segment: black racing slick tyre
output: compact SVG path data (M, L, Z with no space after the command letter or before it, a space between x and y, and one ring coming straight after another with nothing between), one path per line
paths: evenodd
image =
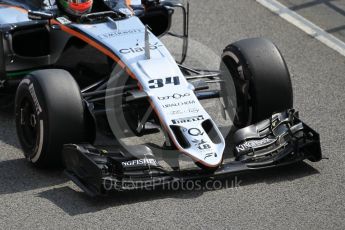
M222 55L221 72L224 79L225 85L223 85L222 92L226 92L226 84L231 80L236 92L236 98L237 102L231 104L236 104L237 109L231 111L234 115L233 122L236 127L240 128L260 121L268 118L274 113L293 108L293 94L290 76L286 63L281 53L275 45L269 40L261 38L252 38L236 42L226 47ZM231 100L225 95L224 96L225 107Z
M31 73L21 81L17 90L15 101L15 118L18 138L22 147L25 157L36 166L41 168L54 167L58 167L62 165L61 152L64 144L85 142L87 138L86 131L86 117L84 111L84 106L79 88L73 77L66 70L53 69L36 71Z

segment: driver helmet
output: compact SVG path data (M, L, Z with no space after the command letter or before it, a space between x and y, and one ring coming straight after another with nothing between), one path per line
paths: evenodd
M65 12L73 16L82 16L82 15L90 12L92 8L93 2L93 0L59 0L60 6Z

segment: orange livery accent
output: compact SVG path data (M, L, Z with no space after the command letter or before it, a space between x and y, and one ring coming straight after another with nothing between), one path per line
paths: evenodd
M24 13L25 13L29 12L25 9L20 7L4 4L0 4L0 6L2 6L15 9Z
M129 8L131 4L131 0L126 0L126 4Z
M51 24L59 25L62 31L63 31L82 40L90 45L103 53L109 57L122 67L132 79L137 79L133 73L127 67L113 52L101 45L92 39L73 29L65 25L64 25L53 19L51 20Z

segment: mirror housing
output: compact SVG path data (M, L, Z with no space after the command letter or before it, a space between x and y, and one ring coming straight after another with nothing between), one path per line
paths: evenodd
M29 10L28 13L28 18L31 20L49 20L54 18L56 16L53 13L49 12L37 11L33 11Z

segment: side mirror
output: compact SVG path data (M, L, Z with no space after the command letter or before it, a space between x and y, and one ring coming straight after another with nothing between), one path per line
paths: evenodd
M31 20L48 20L53 19L55 15L54 14L50 12L34 11L29 10L28 13L28 18Z

